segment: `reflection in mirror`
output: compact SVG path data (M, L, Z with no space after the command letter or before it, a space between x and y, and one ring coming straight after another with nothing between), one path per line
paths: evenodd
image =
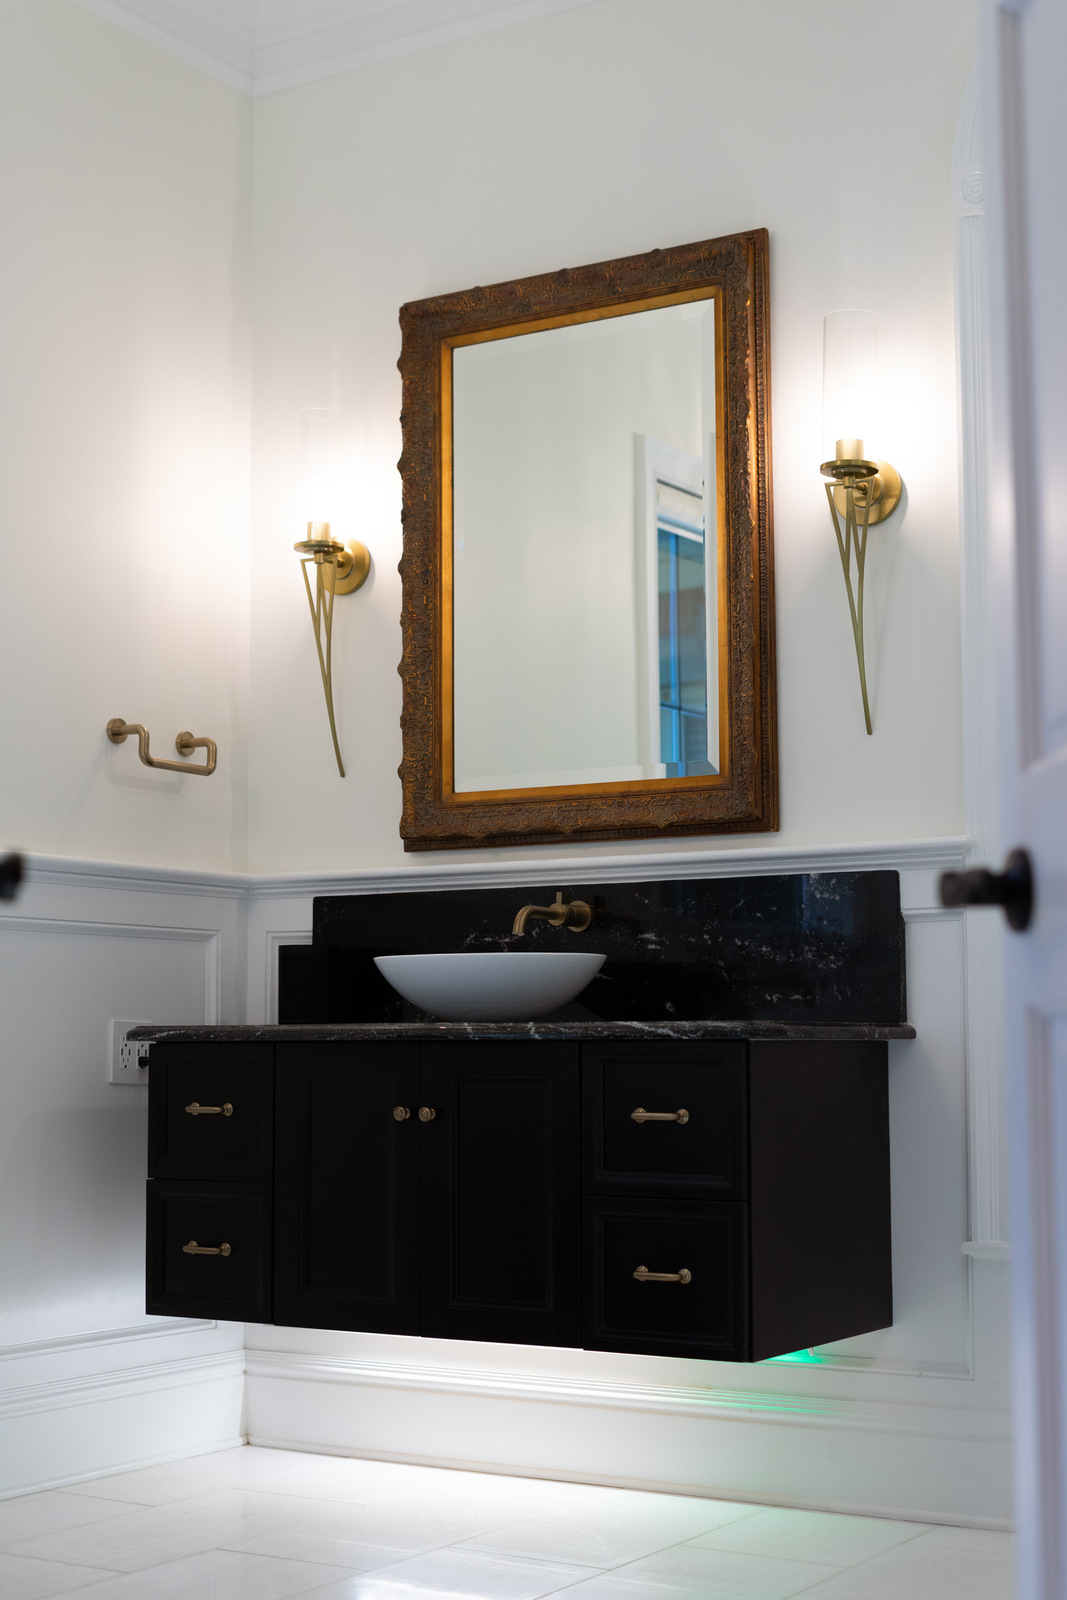
M668 305L593 314L564 326L501 328L456 345L452 352L454 791L483 792L712 774L718 771L718 539L716 409L719 363L715 293L706 292Z

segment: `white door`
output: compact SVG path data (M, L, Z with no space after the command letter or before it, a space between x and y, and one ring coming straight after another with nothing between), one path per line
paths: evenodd
M991 497L995 591L1001 597L1001 761L1004 846L1024 846L1033 863L1035 893L1033 921L1025 932L1006 939L1014 1322L1017 1440L1017 1497L1021 1542L1021 1600L1067 1600L1067 87L1067 0L984 0L983 9L994 407Z

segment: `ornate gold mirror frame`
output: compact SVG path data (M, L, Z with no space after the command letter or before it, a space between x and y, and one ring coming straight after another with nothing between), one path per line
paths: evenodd
M403 403L403 595L402 834L406 851L765 831L778 827L769 396L767 231L755 231L409 303L401 308ZM453 783L452 493L452 350L472 342L712 297L718 302L717 385L720 771L711 775L656 778L535 788L457 792Z

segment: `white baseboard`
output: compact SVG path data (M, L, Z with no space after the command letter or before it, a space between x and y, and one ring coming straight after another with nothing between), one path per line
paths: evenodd
M242 1444L243 1350L237 1349L190 1355L171 1360L20 1385L0 1393L0 1499L84 1481L112 1473Z
M844 1512L995 1528L1011 1525L1010 1422L1005 1414L963 1407L805 1398L780 1394L596 1382L531 1375L424 1367L251 1350L246 1353L246 1427L250 1443L267 1446Z

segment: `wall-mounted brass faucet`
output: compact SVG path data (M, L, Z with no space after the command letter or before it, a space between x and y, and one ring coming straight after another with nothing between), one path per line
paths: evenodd
M512 935L523 935L526 923L530 918L545 920L552 926L565 926L576 932L589 928L592 918L592 911L587 903L580 900L564 903L562 897L562 891L558 891L552 906L526 905L520 909L515 918L512 931Z

